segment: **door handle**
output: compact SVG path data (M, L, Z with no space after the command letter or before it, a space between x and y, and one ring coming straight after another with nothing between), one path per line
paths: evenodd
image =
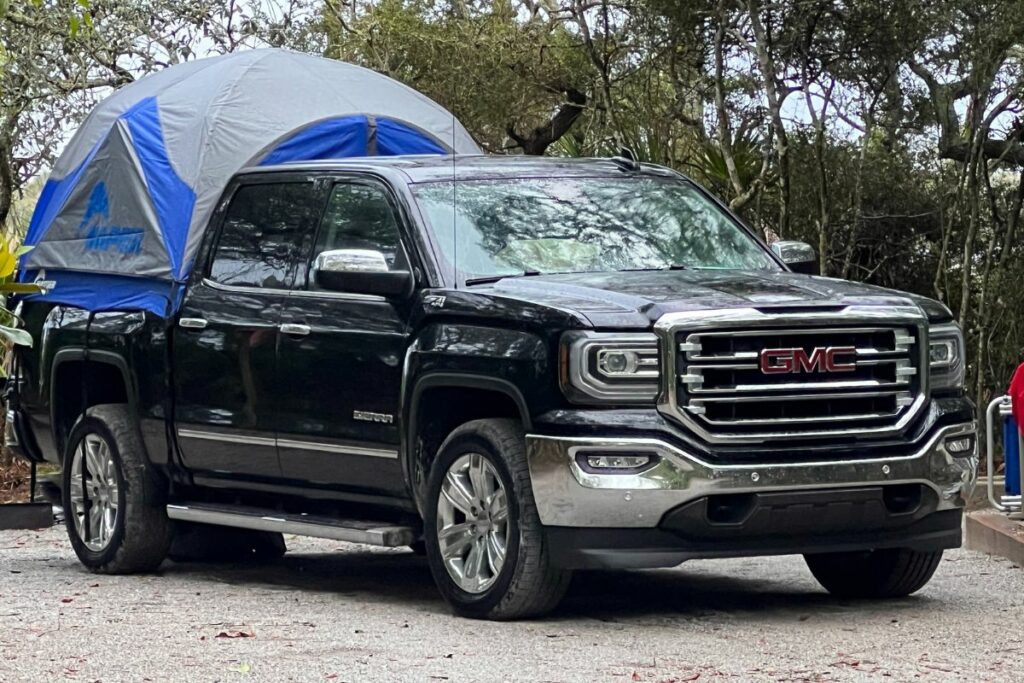
M200 318L181 318L179 321L179 327L187 329L204 329L208 324L207 320Z
M282 333L295 336L306 336L310 334L311 329L308 325L300 324L292 324L280 324L279 329Z

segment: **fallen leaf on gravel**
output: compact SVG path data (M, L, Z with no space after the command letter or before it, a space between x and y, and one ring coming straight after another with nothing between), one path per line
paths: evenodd
M234 672L246 674L250 673L252 669L251 665L244 663L229 667L229 670Z
M255 637L255 633L253 631L241 630L224 630L217 633L215 637L220 638L234 639L237 638L250 638Z

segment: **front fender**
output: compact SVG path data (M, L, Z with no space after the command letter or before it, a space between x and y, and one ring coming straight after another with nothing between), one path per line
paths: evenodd
M414 498L419 499L415 464L416 432L421 395L428 389L438 387L458 387L495 392L510 398L517 408L524 428L531 429L534 417L564 403L557 379L558 332L445 322L427 325L416 337L406 352L402 396L402 468L408 487Z
M453 323L438 323L425 327L409 347L406 360L406 384L403 394L403 407L409 407L415 385L431 375L455 375L474 378L503 387L505 392L516 397L526 424L535 416L564 403L557 379L557 360L558 334L553 332Z

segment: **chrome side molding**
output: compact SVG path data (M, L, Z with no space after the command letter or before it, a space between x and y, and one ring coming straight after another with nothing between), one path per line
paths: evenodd
M264 446L335 453L342 455L363 456L390 459L396 459L400 456L396 449L376 448L364 446L345 444L338 444L282 438L255 436L206 431L183 428L178 428L178 438L184 438L259 446Z

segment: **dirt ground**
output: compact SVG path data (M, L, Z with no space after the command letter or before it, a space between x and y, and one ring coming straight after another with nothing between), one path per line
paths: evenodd
M851 603L833 599L820 590L798 557L693 562L671 570L578 574L563 608L546 620L511 623L478 622L452 617L435 591L424 560L412 553L290 537L288 556L271 566L165 564L158 574L120 577L91 575L79 567L60 527L40 532L0 532L0 682L27 681L565 681L1020 681L1024 670L1024 572L1008 562L963 550L948 553L932 583L916 596L888 603Z
M15 502L22 502L28 500L29 496L30 466L25 462L0 452L0 504Z

